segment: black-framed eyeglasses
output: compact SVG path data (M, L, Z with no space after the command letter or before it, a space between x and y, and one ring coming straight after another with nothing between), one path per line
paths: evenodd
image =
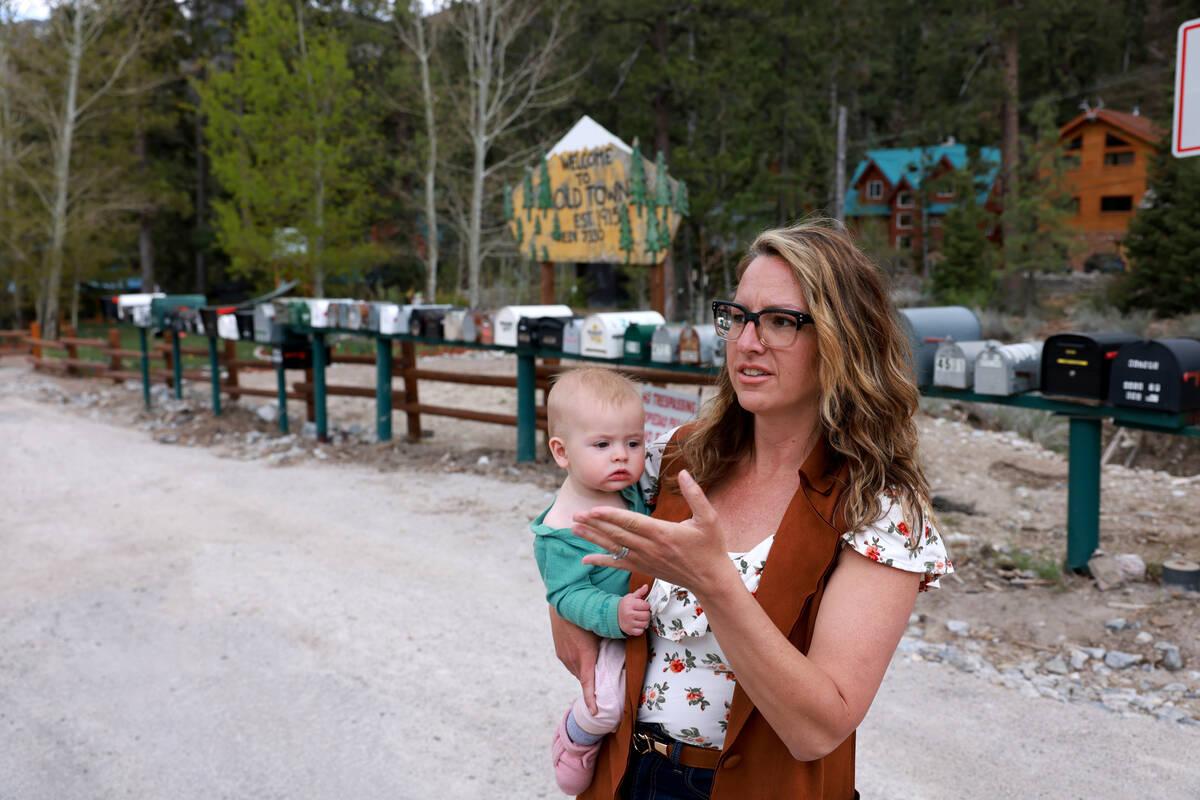
M740 304L729 301L713 301L712 307L716 332L719 337L726 340L737 340L748 323L756 324L759 340L765 347L782 348L790 346L796 339L799 332L803 326L815 324L815 320L810 314L792 309L766 308L759 312L752 312Z

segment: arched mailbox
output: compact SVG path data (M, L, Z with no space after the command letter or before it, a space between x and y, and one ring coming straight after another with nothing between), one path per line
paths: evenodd
M454 308L447 311L443 321L443 335L446 340L455 341L463 341L463 326L469 310L465 308Z
M1001 346L997 340L987 340L964 342L957 342L949 338L936 349L933 382L935 386L959 389L971 389L974 384L976 358L989 346Z
M714 327L710 324L687 326L680 335L679 350L679 362L683 364L701 365L715 363L719 343L724 342L717 337Z
M1200 409L1200 341L1195 339L1173 338L1128 343L1121 347L1113 364L1110 378L1109 401L1113 405L1143 408L1179 413Z
M475 310L470 310L464 317L462 324L462 340L469 342L481 342L480 335L485 321L490 331L491 323L491 316L490 312Z
M653 337L660 324L656 323L633 323L626 327L624 339L623 355L626 362L639 363L649 361Z
M542 338L543 331L550 330L553 338L561 343L561 333L555 338L553 329L557 320L558 324L557 330L561 332L562 323L572 318L572 314L563 315L559 314L551 314L543 316L522 317L518 324L517 343L519 347L535 349L562 349L560 344L547 345Z
M132 293L118 295L116 299L117 313L118 319L134 322L134 309L139 308L146 308L146 319L149 320L149 309L151 302L154 298L162 298L166 297L165 293ZM141 327L149 327L149 322Z
M368 323L369 329L382 334L407 333L399 326L401 313L399 304L382 302L371 303Z
M427 307L415 307L411 309L409 320L409 331L412 335L430 339L443 339L443 323L445 316L449 311L448 307Z
M564 353L578 355L581 351L581 346L583 326L585 321L584 317L575 317L565 323L563 328L562 341L562 349Z
M575 317L542 317L538 322L538 334L540 349L549 350L564 351L564 329L573 322L581 322L583 318Z
M981 340L981 325L974 312L962 306L899 308L901 324L908 336L913 356L913 370L919 387L931 385L933 381L934 367L938 345L950 338L961 342Z
M665 320L661 314L655 311L624 311L622 312L604 312L590 315L585 320L581 337L580 355L613 359L621 358L624 353L625 330L632 324L647 324L658 325L665 324Z
M216 316L216 331L219 338L226 340L236 341L240 339L237 318L233 310L231 310L227 313L218 313Z
M650 361L657 363L679 363L680 341L686 326L682 325L669 324L656 327L652 337L650 352Z
M997 346L993 345L986 348L976 357L975 374L975 393L982 394L1008 396L1038 388L1040 379L1040 366L1043 343L1039 341Z
M495 314L493 320L493 342L497 345L513 347L517 346L517 340L518 328L521 317L539 318L545 316L556 316L569 317L574 314L567 305L519 305L509 306L499 309Z
M1138 340L1133 334L1118 332L1106 333L1066 333L1053 335L1046 339L1043 349L1041 368L1041 390L1043 394L1088 398L1104 401L1108 396L1112 365L1122 345Z

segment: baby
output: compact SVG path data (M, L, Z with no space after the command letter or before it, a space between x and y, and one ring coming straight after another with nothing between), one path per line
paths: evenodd
M647 585L627 594L630 573L610 567L582 565L583 556L604 551L570 532L573 513L604 505L648 513L637 484L644 470L644 414L640 392L635 384L611 369L579 368L560 374L548 397L549 448L557 464L568 473L552 505L531 523L536 561L547 590L546 598L561 617L602 637L595 673L596 714L592 714L580 696L555 730L552 751L556 780L561 790L573 795L584 791L591 782L601 739L619 725L625 695L624 637L643 634L650 620L650 606L646 601Z

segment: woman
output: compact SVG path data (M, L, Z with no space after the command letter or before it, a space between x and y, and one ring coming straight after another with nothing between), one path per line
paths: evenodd
M583 561L628 569L633 587L656 578L671 585L656 606L651 632L627 641L627 699L622 727L605 741L587 798L854 798L854 731L866 714L912 611L917 593L952 569L928 511L928 487L917 459L917 391L907 359L908 350L879 272L840 229L812 222L761 233L739 265L735 299L713 303L715 325L728 346L717 394L696 423L677 432L662 455L662 487L653 519L616 509L595 509L576 515L573 531L614 554L588 556ZM591 635L557 619L553 625L558 655L576 675L589 676L595 645Z

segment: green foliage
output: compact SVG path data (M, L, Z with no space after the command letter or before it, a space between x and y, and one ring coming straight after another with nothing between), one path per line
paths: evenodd
M246 276L262 276L271 266L279 270L278 277L302 277L312 282L315 293L323 295L325 276L358 272L381 256L366 237L376 195L371 188L377 165L378 136L363 113L364 103L348 61L348 47L334 27L315 24L304 7L281 0L250 0L233 48L233 65L229 71L214 71L197 88L207 123L206 132L213 172L229 195L214 202L218 243L231 255L233 271ZM280 248L280 232L294 228L297 247Z
M548 161L543 153L540 164L540 171L537 202L537 208L544 211L553 208L552 193L552 188L548 168Z
M1121 310L1148 309L1161 316L1172 316L1200 311L1200 158L1173 158L1167 149L1169 142L1164 141L1152 164L1148 190L1149 205L1139 209L1133 218L1124 244L1130 270L1115 281L1110 295Z
M994 294L996 286L995 271L997 263L996 246L986 238L988 227L995 222L995 215L976 201L978 194L987 188L983 178L984 166L973 156L966 171L951 171L931 182L930 191L953 191L958 203L943 217L941 258L932 269L932 289L939 303L980 307L988 305Z

